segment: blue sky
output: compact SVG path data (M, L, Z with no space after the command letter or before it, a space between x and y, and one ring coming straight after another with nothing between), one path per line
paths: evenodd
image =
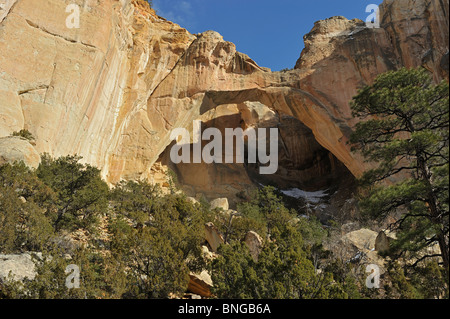
M371 14L366 12L366 7L370 4L380 4L382 0L280 0L276 1L262 0L153 0L153 6L159 15L180 25L192 33L199 33L209 30L217 31L228 41L235 43L238 51L246 53L260 65L276 71L294 66L304 46L302 37L311 30L315 21L339 15L344 16L350 19L357 18L364 20Z

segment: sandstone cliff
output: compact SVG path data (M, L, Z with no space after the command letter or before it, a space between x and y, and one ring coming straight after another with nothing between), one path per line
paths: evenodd
M360 87L371 82L377 74L404 66L411 67L422 65L429 69L437 80L448 78L448 38L449 0L385 0L381 7L381 29L368 29L362 21L336 17L317 22L311 32L305 36L305 48L293 71L274 72L259 66L249 57L236 51L235 45L225 41L218 33L211 31L195 35L155 14L144 0L74 0L81 8L81 24L79 30L66 27L66 2L58 0L0 0L0 138L9 136L12 132L27 128L36 138L35 151L56 156L79 153L85 162L101 167L104 178L112 184L120 180L145 178L155 181L162 180L161 164L169 164L166 148L170 145L169 135L173 128L182 127L192 130L192 120L201 119L207 127L278 127L280 131L280 169L271 180L287 186L309 185L322 177L326 180L347 174L360 175L365 165L359 157L351 152L347 143L354 121L350 113L349 102ZM173 166L183 184L192 193L202 192L211 197L230 196L253 184L255 173L251 166L224 164L211 165L195 164Z

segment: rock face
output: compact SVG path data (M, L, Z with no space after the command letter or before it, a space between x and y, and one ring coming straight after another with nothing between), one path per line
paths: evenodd
M351 151L347 141L355 121L351 116L348 102L360 87L371 82L379 73L404 66L411 67L422 65L431 71L436 80L448 77L448 34L449 0L386 0L381 6L381 29L368 29L362 21L336 17L318 22L305 38L305 48L294 70L287 72L274 72L259 66L249 57L236 51L235 45L225 41L218 33L211 31L195 35L156 15L144 0L74 0L80 7L80 28L70 29L66 26L66 3L58 0L0 0L0 138L22 129L28 129L36 139L35 149L39 153L47 152L54 156L80 154L86 162L101 168L103 177L112 184L124 179L153 178L152 166L167 157L167 148L171 145L170 134L174 128L186 128L192 132L192 121L198 119L213 127L280 127L280 169L272 178L279 182L293 180L308 183L309 179L340 177L341 168L358 177L365 168L365 163ZM234 194L252 185L252 168L243 164L187 164L172 167L192 193L205 192L210 199Z

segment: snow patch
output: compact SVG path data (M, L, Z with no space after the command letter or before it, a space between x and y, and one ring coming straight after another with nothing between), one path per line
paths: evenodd
M298 199L302 198L303 199L309 203L316 204L320 203L320 202L322 198L327 196L327 190L323 190L312 192L308 192L297 188L293 188L291 189L285 190L281 190L281 191L284 195Z

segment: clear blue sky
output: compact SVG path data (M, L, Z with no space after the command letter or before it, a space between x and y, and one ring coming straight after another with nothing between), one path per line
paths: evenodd
M238 51L246 53L260 65L276 71L294 66L304 46L302 37L311 30L315 21L339 15L350 19L357 18L364 20L371 14L366 12L366 7L370 4L380 4L382 0L250 0L153 0L153 5L159 15L180 25L192 33L199 33L209 30L217 31L228 41L235 43Z

